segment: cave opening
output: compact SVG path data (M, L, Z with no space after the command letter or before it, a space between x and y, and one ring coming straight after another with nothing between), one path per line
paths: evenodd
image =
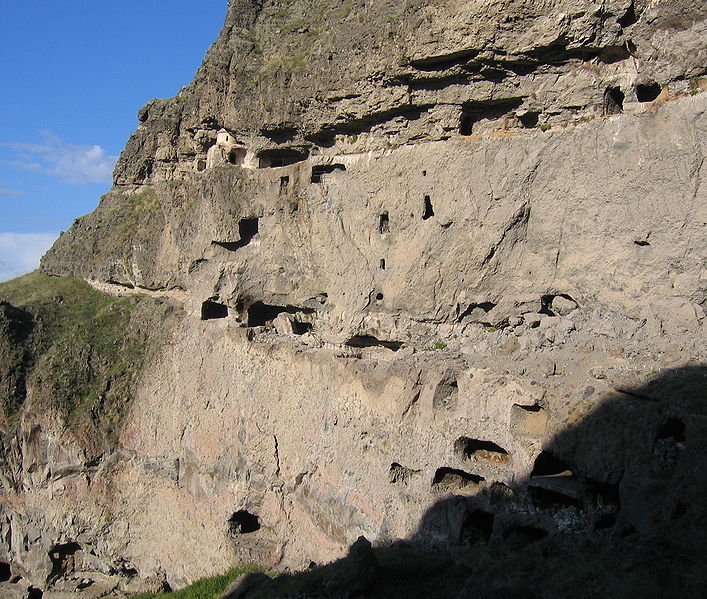
M246 510L239 510L232 515L228 520L228 529L231 535L247 534L255 532L261 528L258 516L249 512Z
M393 351L397 351L401 348L403 344L402 342L394 341L380 340L374 336L368 335L354 335L346 341L345 345L349 347L362 348L375 347L379 346L384 347Z
M474 119L473 115L469 113L463 113L460 120L460 127L459 131L462 136L468 136L472 134Z
M225 305L212 300L207 300L202 303L201 312L201 320L206 320L226 318L228 315L228 307Z
M267 304L261 301L256 301L248 306L247 311L247 326L251 327L266 326L276 318L279 314L283 313L296 314L300 312L307 314L311 314L315 311L310 308L305 308L289 305L284 306ZM311 323L296 323L296 330L302 330L302 334L311 329Z
M636 85L635 89L637 100L642 103L655 101L662 91L662 87L658 83L652 82L650 83Z
M379 215L379 234L385 234L389 232L389 216L388 212L384 212Z
M332 173L336 171L346 171L345 165L336 163L338 164L322 165L312 166L311 176L310 179L311 183L322 183L324 179L324 176Z
M242 166L244 163L246 156L246 152L245 148L232 148L228 154L228 161L231 165Z
M12 574L11 567L9 563L0 561L0 582L5 582L11 580Z
M535 460L533 468L530 477L539 476L571 476L572 472L568 465L557 458L551 453L547 451L542 451Z
M52 565L52 571L50 575L50 579L58 578L81 568L82 547L76 541L63 544L56 545L48 552Z
M685 431L685 423L676 418L670 418L659 430L656 439L667 439L671 438L678 442L686 442Z
M422 220L426 220L434 216L434 212L430 197L431 196L425 195L423 202L423 211Z
M619 87L608 87L604 93L603 106L603 111L605 115L622 114L625 95Z
M43 591L37 587L31 586L28 589L27 599L42 599L43 595Z
M524 115L517 117L524 128L533 128L537 127L539 119L540 113L536 112L528 111Z
M476 509L467 514L464 519L461 527L460 538L460 543L467 546L472 545L478 542L488 542L492 534L494 525L494 514L480 509Z
M281 177L280 178L280 186L279 191L280 195L284 195L287 191L289 184L289 176L283 176Z
M258 155L259 163L259 168L274 168L288 166L306 160L308 156L308 151L304 150L290 149L265 150Z

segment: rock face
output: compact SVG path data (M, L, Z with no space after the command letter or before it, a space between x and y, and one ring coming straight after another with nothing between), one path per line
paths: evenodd
M707 186L704 167L707 139L707 11L700 0L665 3L565 0L295 2L230 1L225 26L192 83L171 100L153 100L137 113L140 123L115 167L115 184L94 213L78 219L41 261L45 274L78 276L111 293L143 293L181 302L186 314L144 367L117 440L94 459L95 475L70 485L54 474L37 481L34 455L40 452L53 473L82 458L72 427L46 423L27 401L13 399L20 422L36 422L36 429L7 424L5 469L15 473L0 505L0 558L37 588L61 587L97 571L123 590L165 583L175 588L241 561L296 568L340 558L362 534L377 546L408 537L423 543L466 546L535 535L683 534L699 517L707 407L704 402L707 319ZM22 314L3 304L1 349L17 370L12 338L22 332ZM0 379L17 389L19 373Z

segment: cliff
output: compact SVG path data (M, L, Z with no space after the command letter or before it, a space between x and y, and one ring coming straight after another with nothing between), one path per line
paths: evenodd
M577 547L636 547L637 566L623 554L601 554L629 578L688 592L703 580L688 565L675 572L671 560L703 551L706 407L707 190L704 173L707 133L707 11L700 0L591 2L580 0L230 1L223 29L191 84L170 100L153 100L138 112L139 124L116 165L113 187L94 212L77 220L42 260L42 273L23 287L1 285L3 383L6 387L0 555L11 575L39 589L67 592L89 579L91 588L119 592L182 585L245 561L296 570L342 557L361 534L379 548L407 538L417 550L463 551L541 543L582 563L587 558ZM102 322L100 309L87 315L91 335L61 337L31 333L57 303L29 301L36 285L61 285L67 275L89 282L91 301L124 307L120 321ZM473 578L461 567L447 596L491 592L499 578ZM73 365L106 363L67 378L59 366L64 346ZM650 567L650 547L661 546L661 567ZM552 579L545 596L561 596L564 583Z

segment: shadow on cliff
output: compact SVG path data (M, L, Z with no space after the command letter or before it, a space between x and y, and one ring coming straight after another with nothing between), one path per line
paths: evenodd
M272 580L253 578L237 583L226 597L247 599L283 597L381 597L537 598L574 597L698 597L707 589L707 524L705 504L707 481L707 367L701 365L669 370L648 378L648 383L603 396L588 414L570 416L576 420L545 444L529 475L508 485L498 482L486 485L471 493L446 495L424 513L416 533L410 538L374 548L362 537L350 548L348 557L327 565Z

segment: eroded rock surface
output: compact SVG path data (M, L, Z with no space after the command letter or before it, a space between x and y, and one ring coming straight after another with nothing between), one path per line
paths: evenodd
M139 111L139 124L116 166L114 186L93 213L77 220L41 261L45 274L80 276L110 294L148 294L184 309L178 323L145 364L118 436L88 460L61 416L33 411L14 341L25 329L23 313L0 305L0 358L9 365L0 377L18 421L5 424L7 439L0 523L0 559L36 588L122 593L143 588L175 588L243 561L299 569L343 556L361 535L379 547L405 538L427 545L467 547L499 541L653 533L680 536L701 518L698 481L704 472L707 251L705 188L707 21L703 2L684 0L669 3L556 1L462 2L230 2L224 28L192 82L171 100L154 100Z

